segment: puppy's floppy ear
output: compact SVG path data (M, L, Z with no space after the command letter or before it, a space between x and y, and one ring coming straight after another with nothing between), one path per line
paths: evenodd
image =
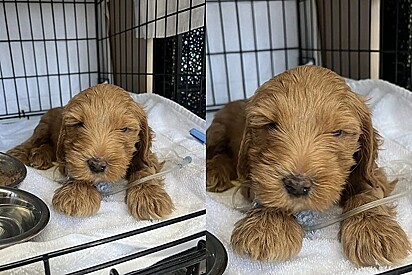
M254 96L245 101L245 121L243 134L242 139L240 145L238 156L237 171L238 179L242 185L241 192L243 196L251 201L255 199L254 185L250 178L251 163L256 159L256 155L252 148L252 141L254 137L254 128L252 124L252 118L256 115L255 111L256 107L256 93L260 90L257 90Z
M134 107L136 111L136 116L139 121L141 129L138 134L138 141L135 145L137 150L136 156L135 154L134 158L138 157L137 158L145 165L151 167L155 165L152 160L151 156L152 136L153 134L151 129L148 124L147 116L144 110L138 103L134 102Z
M380 144L380 137L372 125L372 120L370 112L363 98L355 94L352 95L356 98L353 101L355 110L359 118L361 125L361 133L359 139L359 151L355 153L355 159L357 162L356 167L352 173L352 176L358 177L358 180L362 181L373 187L377 187L378 181L375 177L377 166L375 162L378 154L378 148Z
M249 180L250 166L250 145L252 138L251 129L246 121L240 148L238 156L237 171L238 179L242 185L241 194L247 199L251 201L255 198L254 192L252 188L251 183Z
M64 175L66 175L65 164L65 156L64 141L66 138L66 128L64 125L63 120L62 122L58 139L56 146L56 158L59 165L59 171Z
M240 146L238 157L237 169L238 179L243 183L245 183L247 179L249 172L249 148L251 140L251 136L250 129L247 122L246 121L241 143Z

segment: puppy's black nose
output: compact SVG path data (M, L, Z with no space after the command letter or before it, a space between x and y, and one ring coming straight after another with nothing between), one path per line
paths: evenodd
M282 179L286 190L290 194L297 197L304 196L308 194L312 186L312 182L308 177L300 175L290 175Z
M97 173L101 173L105 171L107 166L107 162L103 160L96 158L92 158L87 161L89 167L92 172Z

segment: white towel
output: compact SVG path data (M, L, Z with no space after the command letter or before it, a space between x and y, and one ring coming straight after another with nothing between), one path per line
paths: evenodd
M0 265L8 263L90 241L95 240L151 225L159 221L137 221L128 213L124 198L124 192L116 194L102 201L100 209L95 215L85 218L71 217L57 213L53 209L51 203L54 190L60 186L53 179L53 168L42 172L29 167L26 179L21 183L20 188L30 192L41 198L50 208L51 219L45 230L31 241L19 244L0 250ZM173 102L169 100L153 94L132 95L134 99L145 106L148 116L149 124L153 129L156 135L153 144L153 149L158 155L160 159L172 156L171 149L182 157L189 155L193 158L193 162L181 170L167 174L165 181L167 191L170 195L177 209L167 219L173 218L197 211L205 208L205 147L196 140L189 134L189 130L194 127L205 132L205 121ZM193 234L204 230L206 221L205 215L191 220L158 229L102 246L52 259L51 264L52 274L61 274L82 269L97 264L108 261ZM32 119L28 120L0 121L0 151L4 152L28 138L39 119ZM193 246L198 241L193 241L177 248L159 252L116 267L119 272L128 272L151 265L159 260ZM12 270L9 274L33 274L42 273L43 268L41 263ZM107 269L94 274L108 274Z
M234 253L229 243L232 230L235 222L244 216L233 208L231 202L233 189L220 194L208 193L207 204L207 229L221 240L228 252L229 261L225 274L239 275L246 274L374 274L395 268L385 266L377 268L373 267L357 268L344 257L341 246L337 236L339 229L339 224L335 224L329 227L305 235L302 249L298 255L287 261L279 263L271 262L260 262L241 257ZM356 81L348 80L349 85L356 91L370 99L369 104L373 114L373 122L375 127L385 139L380 155L379 162L392 175L402 167L401 163L395 161L410 161L412 156L412 94L406 90L381 80L370 80ZM412 207L412 196L397 200L397 219L412 241L412 221L410 214ZM336 207L329 211L322 213L305 212L300 215L298 219L312 222L328 220L341 212L340 208ZM394 194L408 189L412 178L412 169L408 169L408 174L401 177ZM412 264L412 256L408 256L400 265Z

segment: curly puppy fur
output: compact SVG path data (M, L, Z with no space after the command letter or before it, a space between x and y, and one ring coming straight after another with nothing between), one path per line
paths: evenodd
M232 187L231 180L239 180L244 185L242 192L245 196L260 203L261 208L253 209L242 219L235 224L231 239L232 246L237 253L261 260L285 260L297 254L301 248L304 229L294 220L293 213L307 209L322 211L337 203L341 204L345 212L366 203L388 195L395 187L396 181L389 182L384 173L375 162L380 142L379 136L372 126L370 113L363 98L351 91L342 78L330 70L315 66L302 66L278 75L262 85L250 99L230 103L217 113L207 132L207 191L220 192ZM344 254L356 265L365 266L396 263L407 256L410 250L408 237L396 221L393 207L384 205L346 219L341 225L340 234Z
M101 182L115 182L123 178L131 182L158 172L162 165L151 151L152 137L152 131L148 124L144 109L130 97L128 93L119 87L109 84L99 84L83 91L71 99L65 107L52 109L45 114L29 139L6 153L16 157L28 165L38 169L47 169L53 166L53 162L57 161L61 173L69 178L68 182L56 190L52 202L55 209L60 212L73 216L88 216L97 212L100 206L101 196L94 184ZM130 213L137 219L158 219L171 213L174 207L171 199L165 190L163 180L155 179L129 189L125 198Z

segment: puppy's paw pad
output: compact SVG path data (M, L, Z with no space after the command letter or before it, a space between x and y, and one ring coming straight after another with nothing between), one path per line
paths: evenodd
M167 194L162 185L158 184L150 184L144 183L133 187L128 190L126 196L126 201L129 211L134 218L141 220L159 219L171 214L174 209L173 203L169 195Z
M409 253L411 249L410 243L408 237L400 226L392 216L375 214L371 215L360 214L347 219L342 222L341 233L341 239L344 253L348 259L357 265L362 266L389 265L396 263L405 258Z
M78 183L70 182L65 184L61 187L56 190L52 200L52 203L55 210L70 216L90 216L94 214L99 210L100 206L101 198L102 198L100 193L95 187L88 184L84 184Z
M231 238L231 243L234 250L241 255L247 255L256 260L268 260L283 261L289 259L298 253L301 249L304 232L301 226L293 217L273 210L265 209L253 209L247 216L236 223Z

